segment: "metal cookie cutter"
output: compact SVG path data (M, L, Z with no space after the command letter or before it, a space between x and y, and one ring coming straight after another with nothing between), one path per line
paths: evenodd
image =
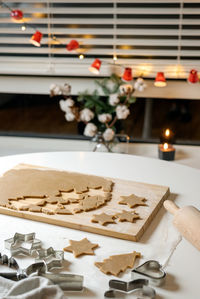
M13 272L7 272L9 273L4 272L0 273L0 276L11 280L18 281L25 278L34 273L37 275L44 277L52 281L52 283L57 284L59 285L62 290L67 291L82 291L83 289L83 276L64 273L55 274L46 272L46 266L44 262L31 264L30 266L25 269L20 269L19 265L15 259L11 257L10 259L5 255L1 256L4 260L4 264L8 264L10 267L14 267L17 271Z
M40 249L36 250L36 254L37 256L35 260L36 262L43 261L46 265L48 271L49 271L54 268L58 268L62 267L62 263L64 259L64 252L62 251L57 251L55 250L51 247L47 248L49 249Z
M141 279L139 278L147 279L149 280L149 284L156 286L159 286L163 284L165 280L166 274L161 265L157 261L153 260L149 260L136 268L133 270L132 269L131 275L132 279Z
M110 290L106 291L104 294L104 298L123 298L123 295L126 296L126 294L130 294L139 299L145 298L146 299L154 299L156 295L156 293L154 289L148 286L148 280L142 279L139 279L128 282L117 280L110 280L109 283Z
M16 233L15 233L14 237L11 238L4 241L5 243L5 248L10 250L13 256L19 254L32 255L33 252L37 249L41 248L41 241L37 239L35 239L35 233L24 234ZM29 245L28 248L21 246L24 243L28 243L25 245Z

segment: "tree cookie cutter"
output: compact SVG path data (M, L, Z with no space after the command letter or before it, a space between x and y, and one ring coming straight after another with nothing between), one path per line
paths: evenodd
M117 280L110 280L109 283L110 290L106 291L104 294L104 298L122 298L127 296L125 295L131 294L131 298L133 294L134 298L143 299L141 298L150 299L155 299L156 293L154 289L148 286L148 280L142 279L139 279L128 282Z
M14 268L17 270L14 272L0 272L0 276L11 280L18 281L28 277L29 275L36 274L36 275L44 277L52 281L52 283L59 285L62 290L67 291L82 291L83 289L83 277L84 276L65 273L61 273L57 274L51 273L46 272L46 266L44 262L41 262L32 264L25 269L21 269L18 264L16 260L12 257L10 258L6 255L1 256L1 253L0 256L0 263L3 264L7 264L10 268Z
M15 233L14 237L8 239L4 241L5 243L5 248L10 250L12 256L19 254L32 255L34 251L41 248L41 241L35 238L35 233L33 233L25 234ZM29 245L28 248L25 246L20 246L24 243L26 243L26 245Z
M142 278L144 279L148 279L150 284L156 286L160 286L164 283L166 276L166 274L161 265L157 261L153 260L149 260L136 268L132 270L131 274L131 278L134 279L138 279Z

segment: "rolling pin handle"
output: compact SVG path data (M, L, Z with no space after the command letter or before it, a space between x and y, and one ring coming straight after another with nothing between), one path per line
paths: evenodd
M171 213L171 214L175 215L176 213L179 209L179 207L173 202L169 200L165 200L167 201L164 201L164 205L165 209Z

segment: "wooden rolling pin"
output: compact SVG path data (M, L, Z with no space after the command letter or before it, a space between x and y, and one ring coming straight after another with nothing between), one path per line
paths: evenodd
M192 206L186 206L182 208L180 208L170 200L166 200L165 202L164 200L164 206L167 211L174 215L174 219L173 222L174 226L178 229L182 236L186 239L192 244L199 250L200 250L200 211L194 207Z

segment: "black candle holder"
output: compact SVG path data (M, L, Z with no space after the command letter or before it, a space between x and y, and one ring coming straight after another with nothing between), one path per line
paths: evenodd
M158 152L159 158L160 159L168 161L173 161L175 158L175 148L171 145L169 145L166 143L168 147L166 148L164 148L164 144L160 144L158 148Z

